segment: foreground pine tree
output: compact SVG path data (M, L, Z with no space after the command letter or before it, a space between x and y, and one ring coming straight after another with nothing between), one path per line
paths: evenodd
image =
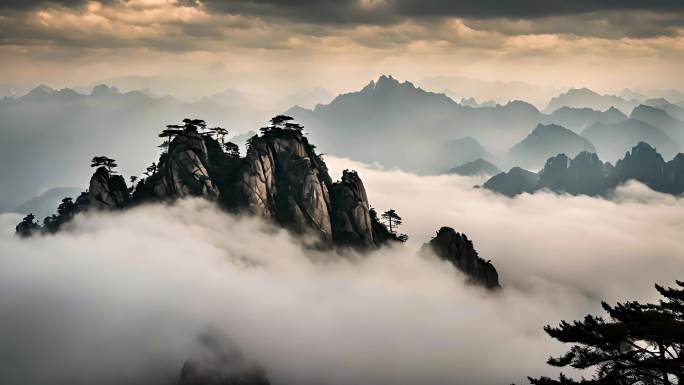
M618 303L615 307L604 303L603 307L608 314L608 319L589 315L582 320L569 323L563 320L558 327L545 326L545 331L553 338L565 343L574 344L566 354L560 357L550 357L548 364L559 367L572 367L578 369L594 369L593 379L573 380L561 374L557 380L546 377L528 379L534 385L570 385L579 384L624 385L684 385L684 362L682 356L684 349L684 282L677 281L677 288L666 288L656 285L656 289L664 298L657 304L641 304L637 302Z

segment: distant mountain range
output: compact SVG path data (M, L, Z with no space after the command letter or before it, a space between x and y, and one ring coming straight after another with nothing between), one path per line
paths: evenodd
M549 102L545 110L546 113L551 113L556 110L563 107L583 108L587 107L595 110L604 111L612 107L616 108L627 114L641 102L635 99L627 100L619 96L613 95L603 95L595 92L587 88L573 88L564 93L552 98Z
M539 167L546 157L558 152L573 152L582 139L570 134L553 145L526 145L525 139L541 124L562 126L589 140L602 159L615 161L639 141L646 141L668 158L681 150L682 142L677 140L683 107L664 99L646 99L625 113L610 104L627 100L621 97L601 95L589 90L569 91L554 98L558 107L549 114L542 113L532 104L518 100L499 104L478 102L468 98L459 103L444 94L426 91L409 82L400 82L390 76L382 76L358 91L339 95L326 104L316 104L332 97L327 91L320 89L279 98L310 105L292 107L285 113L298 119L323 152L423 174L440 174L468 162L482 159L503 168L514 166ZM162 98L143 91L122 92L113 87L100 84L87 93L67 89L57 90L40 85L24 95L0 98L0 178L14 182L5 184L0 199L0 211L11 210L24 201L27 193L38 194L48 186L82 185L88 177L79 166L88 162L93 153L121 158L120 167L126 173L136 173L153 160L146 148L159 142L158 133L166 124L175 123L186 117L203 117L211 125L220 125L232 130L231 135L244 133L247 128L258 127L278 111L269 111L243 92L230 90L189 103L168 96ZM584 103L577 93L597 100L593 107L560 105L563 100L575 105ZM510 162L504 154L517 144L523 158ZM515 83L504 86L527 90L527 85ZM432 86L449 79L431 79ZM236 138L242 143L253 134ZM592 150L585 143L577 149Z
M656 191L680 196L684 191L684 154L680 153L666 163L662 156L649 144L641 142L636 145L621 159L614 166L607 162L603 163L595 153L583 152L571 159L564 154L559 154L548 159L543 169L537 174L518 168L494 176L484 183L484 188L509 196L541 190L548 190L578 195L607 195L618 185L630 180L636 180Z
M534 145L526 146L526 156L533 157L532 164L525 159L516 158L500 161L501 155L530 135L539 124L563 126L572 130L589 140L596 149L573 136L575 142L583 142L572 155L580 151L597 151L602 158L616 160L635 144L643 140L655 146L669 157L681 149L678 142L667 139L659 128L640 121L630 120L628 114L640 103L636 100L627 101L618 96L602 95L587 89L573 89L555 98L549 105L550 114L543 114L531 104L521 101L515 101L502 105L483 107L473 99L467 99L461 104L442 94L425 91L409 82L400 82L390 76L381 76L377 81L373 81L359 91L340 95L328 104L309 109L294 107L285 113L300 120L324 152L372 163L377 162L384 165L424 174L440 173L464 162L480 158L504 165L512 166L521 164L527 167L542 166L547 157L563 151L573 152L562 146L573 146L569 134L566 142L560 141L557 148L538 148ZM464 137L472 137L492 156L473 156L465 160L450 149L450 143ZM585 105L590 103L594 109Z
M645 142L655 147L666 157L672 157L681 150L681 146L677 143L660 129L640 120L630 118L622 122L613 124L607 124L597 123L583 131L581 135L591 141L596 148L598 153L602 158L610 161L614 161L621 158L630 147L639 142Z

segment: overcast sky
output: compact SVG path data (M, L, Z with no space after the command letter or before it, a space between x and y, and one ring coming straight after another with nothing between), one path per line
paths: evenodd
M684 2L677 0L519 0L316 0L148 0L62 1L4 0L0 5L0 82L41 82L59 86L81 84L122 76L161 76L191 79L197 87L264 86L299 88L323 85L334 91L355 89L384 72L416 82L430 75L456 75L499 80L521 80L548 85L589 86L606 91L632 87L682 87L684 82L678 72L684 62Z

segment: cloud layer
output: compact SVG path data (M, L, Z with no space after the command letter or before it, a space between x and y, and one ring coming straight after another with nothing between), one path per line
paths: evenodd
M514 79L558 85L559 79L581 85L605 82L618 89L628 86L666 87L671 87L684 54L684 11L680 1L505 1L501 2L377 0L312 1L258 1L126 0L74 1L10 1L0 5L0 65L7 69L0 77L0 81L53 82L64 85L74 82L102 81L106 77L134 75L165 75L180 77L220 66L228 67L231 78L259 80L272 75L267 83L278 85L293 77L309 86L348 87L351 81L357 86L382 72L415 79L440 74ZM225 81L226 74L210 69L215 83ZM636 79L632 71L645 75Z
M374 168L342 159L328 158L332 176L349 166L359 170L373 204L379 209L396 208L402 216L411 240L406 248L384 249L367 256L329 254L304 249L299 241L255 219L237 219L219 212L207 202L191 200L172 206L145 206L123 213L78 217L69 230L54 236L19 241L10 234L17 216L1 215L0 313L3 317L0 374L1 383L168 383L174 380L183 361L198 350L197 336L210 329L231 339L248 358L261 363L275 383L480 384L523 382L525 375L553 374L557 371L544 366L545 357L563 350L541 332L542 325L598 311L598 300L653 299L653 282L668 283L677 278L684 260L684 247L678 239L684 229L683 200L654 193L640 185L628 185L617 192L616 201L540 194L505 199L470 187L478 180L454 176L425 177ZM463 284L463 276L446 262L416 257L415 250L443 224L467 233L484 259L492 259L502 278L504 292L493 296Z

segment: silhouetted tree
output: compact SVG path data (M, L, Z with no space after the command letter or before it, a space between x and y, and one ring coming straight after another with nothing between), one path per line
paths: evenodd
M157 172L158 168L157 164L154 162L149 166L147 167L145 172L143 174L149 177L153 175Z
M399 234L397 237L399 241L404 242L408 241L409 238L407 234Z
M232 158L239 158L240 156L240 149L238 145L232 142L227 142L224 147L227 155Z
M271 131L277 131L285 129L296 130L294 131L302 132L303 126L299 124L292 122L295 119L286 115L278 115L270 119L270 125L266 127L263 127L259 130L264 133Z
M186 132L195 131L193 132L198 132L198 133L206 129L206 125L207 126L205 121L201 119L192 119L186 118L182 120L184 124L183 129Z
M91 163L91 167L99 167L103 166L106 167L109 173L113 173L112 169L118 167L114 159L104 156L97 156L92 158Z
M209 129L210 133L210 135L214 135L215 136L217 141L219 141L224 148L226 143L225 140L226 136L230 133L227 129L220 127L214 127Z
M57 209L57 212L59 216L66 217L70 216L73 212L75 208L75 204L73 203L73 199L69 197L64 197L66 198L63 198L60 204Z
M179 125L167 125L165 129L158 135L161 138L166 138L166 141L159 146L161 148L168 151L168 149L173 138L183 133L183 126Z
M128 189L130 194L134 191L135 187L134 188L135 183L138 179L138 177L136 176L130 176L130 182L131 184Z
M21 237L26 237L30 236L35 232L39 230L40 228L39 224L35 221L35 217L33 213L29 213L29 214L25 216L21 222L16 226L15 231L16 234Z
M382 213L381 217L383 222L389 227L389 231L393 234L396 234L396 230L399 226L403 224L402 219L396 212L393 208Z
M664 288L656 284L656 288L665 299L656 304L641 304L637 302L618 303L615 307L602 302L603 309L608 313L608 319L596 316L588 315L581 321L567 322L562 320L558 327L545 326L544 330L553 338L565 343L574 344L566 354L560 357L549 357L548 364L559 367L570 366L577 369L594 369L593 379L573 380L561 374L558 380L545 377L528 379L535 385L569 385L580 384L621 385L633 384L644 385L684 385L684 292L684 282L677 281L677 288Z

